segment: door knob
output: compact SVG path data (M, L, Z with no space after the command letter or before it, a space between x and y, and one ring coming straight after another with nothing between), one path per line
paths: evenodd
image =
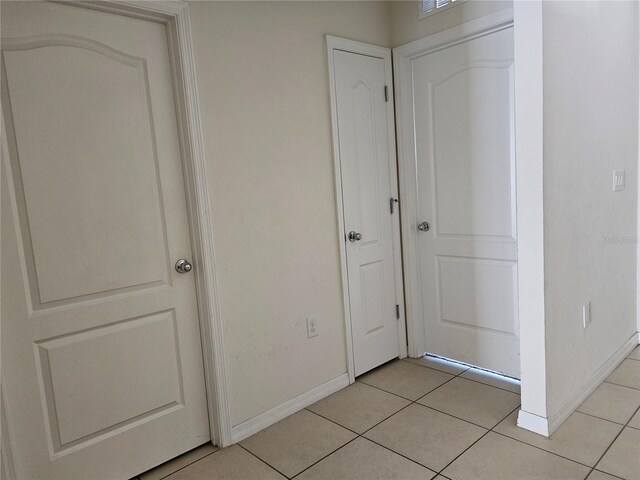
M425 232L429 231L430 230L430 226L429 222L425 221L417 225L418 230Z
M175 263L175 268L177 272L182 274L190 272L193 268L191 263L184 259L180 259Z
M352 232L349 232L348 237L349 241L354 242L358 241L362 239L362 234L354 231L350 231Z

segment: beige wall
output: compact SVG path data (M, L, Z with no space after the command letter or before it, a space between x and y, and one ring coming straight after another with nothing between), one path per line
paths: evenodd
M345 336L339 264L339 246L334 188L328 75L324 34L330 34L385 46L390 44L389 4L383 2L191 2L197 78L200 96L216 247L221 307L224 324L233 425L259 414L346 372ZM308 340L304 315L316 316L321 335Z
M597 372L636 332L636 263L637 247L633 239L637 231L638 183L638 58L638 1L617 2L543 2L544 120L544 201L545 301L548 411L551 417L570 400L576 397ZM612 192L612 170L626 170L626 189L621 192ZM582 325L582 303L591 299L593 323L585 330Z
M418 16L418 1L392 1L391 12L392 27L391 32L391 45L395 47L456 26L472 20L512 6L513 1L495 0L471 0L465 3L443 11L420 20Z

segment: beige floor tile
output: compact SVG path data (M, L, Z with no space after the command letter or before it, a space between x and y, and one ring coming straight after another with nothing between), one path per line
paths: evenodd
M312 405L308 409L358 433L362 433L409 404L408 400L362 383L357 382Z
M405 358L404 360L415 364L424 366L448 373L453 375L457 375L469 369L467 367L434 357L426 356L418 358Z
M412 404L368 432L364 436L435 471L439 471L458 455L486 433L484 429L442 413L416 404Z
M425 405L487 428L491 429L520 404L520 395L487 385L461 378L455 378L420 399L418 403Z
M397 479L416 480L422 479L427 480L431 479L437 474L376 444L360 437L332 454L301 474L295 479L306 480L337 480L341 479L356 480L393 480Z
M638 429L640 429L640 410L638 410L632 418L629 423L628 426Z
M354 438L355 434L305 409L286 418L241 442L242 446L284 474L290 477L295 475Z
M218 450L218 448L210 444L205 444L182 455L168 462L162 464L157 467L139 475L140 480L159 480L200 459Z
M640 362L626 358L606 380L606 382L638 389L640 389Z
M471 368L460 375L462 377L476 381L499 388L505 389L514 393L520 394L520 386L519 382L494 374Z
M452 378L454 376L428 368L424 368L409 362L401 361L396 361L362 376L358 380L364 383L401 396L412 400L416 400L430 391Z
M539 435L516 426L517 412L515 412L498 425L494 430L510 437L578 462L591 466L595 465L622 428L621 425L580 413L573 413L553 434L550 438Z
M629 420L640 405L640 390L630 388L604 382L578 407L578 411L592 415L618 423L625 424Z
M591 474L587 477L587 480L619 480L619 478L597 470L593 470Z
M597 469L628 480L640 480L640 431L632 428L625 428L598 464Z
M182 469L165 479L166 480L281 480L286 478L238 446L231 446L206 457Z
M640 346L637 346L628 356L628 358L639 360L640 360Z
M441 473L453 480L584 480L589 472L589 468L531 446L491 432L464 453Z

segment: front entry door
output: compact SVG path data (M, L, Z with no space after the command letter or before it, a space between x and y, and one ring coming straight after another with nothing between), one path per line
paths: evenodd
M334 68L335 102L342 187L349 298L355 376L360 375L399 355L399 330L401 285L399 279L399 234L395 161L393 138L393 112L389 87L385 88L390 71L389 59L333 49L331 53Z
M3 116L1 261L2 275L2 389L17 477L27 479L126 479L210 440L199 325L193 273L179 273L173 265L192 256L166 24L65 4L49 2L2 2L2 112Z
M408 72L411 87L403 102L404 115L413 117L406 124L415 134L415 145L405 145L406 152L415 152L415 163L407 166L408 178L415 173L417 205L415 218L410 218L413 237L417 243L418 267L422 312L417 312L424 323L426 351L519 378L519 333L517 309L517 247L516 230L513 80L513 27L503 29L413 58L403 72Z

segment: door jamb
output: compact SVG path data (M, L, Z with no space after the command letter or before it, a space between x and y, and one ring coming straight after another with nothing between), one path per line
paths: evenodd
M216 274L213 230L207 184L206 163L197 85L195 71L195 63L188 3L178 1L67 1L63 0L58 2L150 21L166 25L168 44L174 88L177 120L192 247L197 300L205 377L206 397L211 443L221 447L233 444L223 329Z
M400 192L400 203L405 206L401 222L402 234L403 264L405 275L406 308L408 343L408 355L415 358L424 354L426 350L426 342L424 326L420 318L423 308L420 290L420 275L418 270L417 231L416 226L418 222L417 201L417 189L413 156L414 135L413 128L408 120L412 115L411 110L405 111L405 106L412 104L411 77L411 60L451 46L513 26L513 7L495 13L428 36L393 49L394 71L394 79L396 83L396 97L398 141L398 156Z
M390 168L392 179L392 195L398 199L398 179L395 138L395 124L392 63L391 49L337 37L326 35L331 108L332 132L332 147L334 163L334 182L338 223L341 279L345 325L347 364L347 371L350 383L355 383L354 359L351 315L349 304L349 294L345 238L343 191L339 146L336 91L335 86L335 71L332 52L336 50L380 58L385 61L385 81L389 91L389 100L387 104L387 118L391 120L388 125L388 133ZM401 253L400 224L401 207L399 207L393 217L393 242L395 289L396 302L399 306L400 312L400 318L397 322L398 326L398 346L399 358L407 357L404 294Z

